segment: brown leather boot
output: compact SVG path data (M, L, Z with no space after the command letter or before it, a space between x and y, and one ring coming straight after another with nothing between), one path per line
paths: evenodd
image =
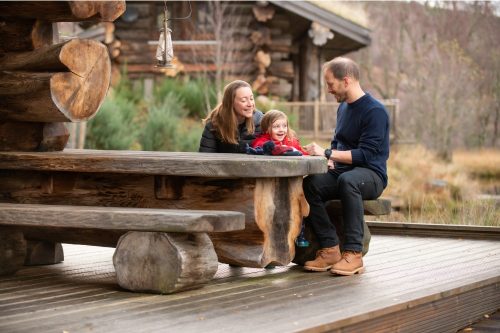
M305 262L304 269L310 271L316 271L321 272L329 270L333 264L337 263L342 257L340 251L339 245L333 247L327 248L322 248L316 252L316 257L314 260Z
M359 274L363 272L364 268L362 258L362 252L348 251L344 251L342 254L342 259L332 266L331 271L332 274L342 275L346 275L348 276L353 275L357 273Z

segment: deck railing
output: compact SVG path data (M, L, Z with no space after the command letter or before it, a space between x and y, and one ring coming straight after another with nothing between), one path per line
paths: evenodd
M308 101L306 102L280 102L275 108L279 109L287 114L289 118L291 128L294 129L301 138L307 138L313 140L331 140L333 135L336 124L336 113L339 103L332 102ZM397 140L397 124L399 113L399 99L387 99L381 101L385 106L389 114L391 122L390 134L392 143Z

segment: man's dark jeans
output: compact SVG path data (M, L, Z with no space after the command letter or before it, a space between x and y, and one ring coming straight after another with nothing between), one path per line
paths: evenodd
M363 200L369 200L378 198L381 194L383 190L383 183L379 176L373 171L369 169L360 167L355 167L354 169L339 174L334 172L333 170L325 174L310 175L304 179L303 185L305 197L310 206L310 214L306 219L306 223L310 223L319 241L321 248L332 247L339 244L339 239L334 225L330 220L325 207L325 202L334 199L340 199L342 206L342 211L344 224L345 240L343 246L343 251L348 250L361 252L363 248L363 221L364 217Z

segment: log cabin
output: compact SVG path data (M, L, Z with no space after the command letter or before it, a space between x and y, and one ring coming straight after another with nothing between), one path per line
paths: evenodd
M273 271L262 269L249 270L222 266L221 273L207 288L169 297L124 292L114 287L115 271L112 265L101 264L113 254L102 247L98 253L77 245L70 248L69 264L24 269L15 277L0 277L1 300L0 331L20 332L86 331L95 329L108 332L181 330L185 332L215 332L232 329L272 332L305 330L324 331L372 331L431 332L456 331L492 312L500 308L499 248L500 230L495 227L458 226L371 222L369 226L377 237L368 260L369 271L357 279L343 280L326 275L309 275L291 267L278 268ZM0 151L24 150L29 151L62 150L68 135L61 122L78 121L91 116L107 84L87 84L85 79L94 82L88 62L80 63L71 54L80 56L83 48L98 65L97 69L102 73L108 72L107 57L102 57L102 48L87 40L53 45L54 22L92 18L112 21L121 14L122 2L116 1L112 12L102 2L44 2L45 9L38 6L38 2L0 2L0 101L5 104L0 110ZM47 243L27 244L22 234L16 233L11 237L3 228L0 232L0 256L15 257L18 264L22 264L26 253L30 259L37 259L36 250L49 251ZM19 192L21 200L30 193L49 199L48 195L60 189L61 197L67 197L68 187L41 173L41 184L31 189L21 185ZM75 91L92 88L91 94L96 97L90 107L64 99L66 91ZM14 185L11 171L3 169L4 179L0 180L2 199L12 211L17 203L7 204L17 198L5 190ZM169 191L163 177L161 182L148 181L156 189L151 195L163 200L179 191ZM266 71L274 58L263 49L259 56ZM31 218L38 224L43 211L32 206ZM50 223L75 221L58 215ZM272 10L257 10L262 17L273 17ZM0 270L9 271L9 262L2 262L0 257ZM69 84L64 90L59 84L66 77ZM26 205L20 214L27 224ZM58 248L53 247L54 260L58 262ZM50 168L62 168L61 163L47 164ZM112 186L106 186L104 193L112 194ZM29 176L23 178L27 184L34 183ZM24 244L12 251L11 244ZM0 211L5 214L7 210L4 202ZM22 164L14 162L15 168L22 169ZM51 153L38 152L40 158ZM5 154L0 161L8 162ZM95 182L103 182L100 175ZM4 216L3 223L10 223Z
M112 51L113 64L120 67L126 65L128 75L135 78L156 78L166 75L206 75L226 82L238 78L250 82L257 94L277 96L288 101L309 101L318 99L320 94L321 65L324 61L362 48L370 44L370 32L367 27L367 18L361 3L306 1L233 1L221 2L199 1L167 1L168 24L171 29L176 69L166 71L156 66L155 55L164 13L165 2L143 1L127 1L127 10L115 23L114 35L117 41Z

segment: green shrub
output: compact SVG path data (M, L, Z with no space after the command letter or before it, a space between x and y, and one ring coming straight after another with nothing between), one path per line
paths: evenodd
M175 94L174 92L169 92L164 98L160 105L153 105L149 108L148 115L140 136L140 142L143 149L151 151L171 151L176 150L176 146L178 133L178 129L180 121L184 114L183 105L179 98Z
M135 104L139 104L143 102L144 88L142 82L138 81L132 82L128 77L126 67L122 68L122 73L121 78L117 85L113 89L116 96L119 96L119 98L125 99Z
M202 131L201 118L205 117L211 105L215 105L216 94L212 84L208 84L202 79L183 80L167 78L155 89L152 101L146 102L143 95L143 85L138 81L132 82L123 74L123 78L117 86L110 90L104 102L96 116L88 122L86 148L110 150L127 150L172 151L197 151Z
M199 146L199 142L203 129L199 121L185 117L186 111L183 104L180 100L174 93L170 92L164 98L160 105L153 105L150 107L145 125L141 132L140 139L141 146L144 150L157 151L197 151Z
M204 118L206 115L216 103L216 92L214 85L201 78L192 79L187 78L183 80L170 78L166 78L156 87L154 95L156 100L160 100L169 93L174 93L184 105L187 110L187 116L195 118Z
M139 128L134 120L137 115L137 106L125 96L111 92L105 100L96 116L88 122L87 129L87 133L86 148L110 150L124 150L129 149L136 142Z
M178 151L190 151L197 152L199 148L200 139L203 131L203 127L201 122L196 120L186 118L181 120L181 124L177 137L177 142L176 147Z

